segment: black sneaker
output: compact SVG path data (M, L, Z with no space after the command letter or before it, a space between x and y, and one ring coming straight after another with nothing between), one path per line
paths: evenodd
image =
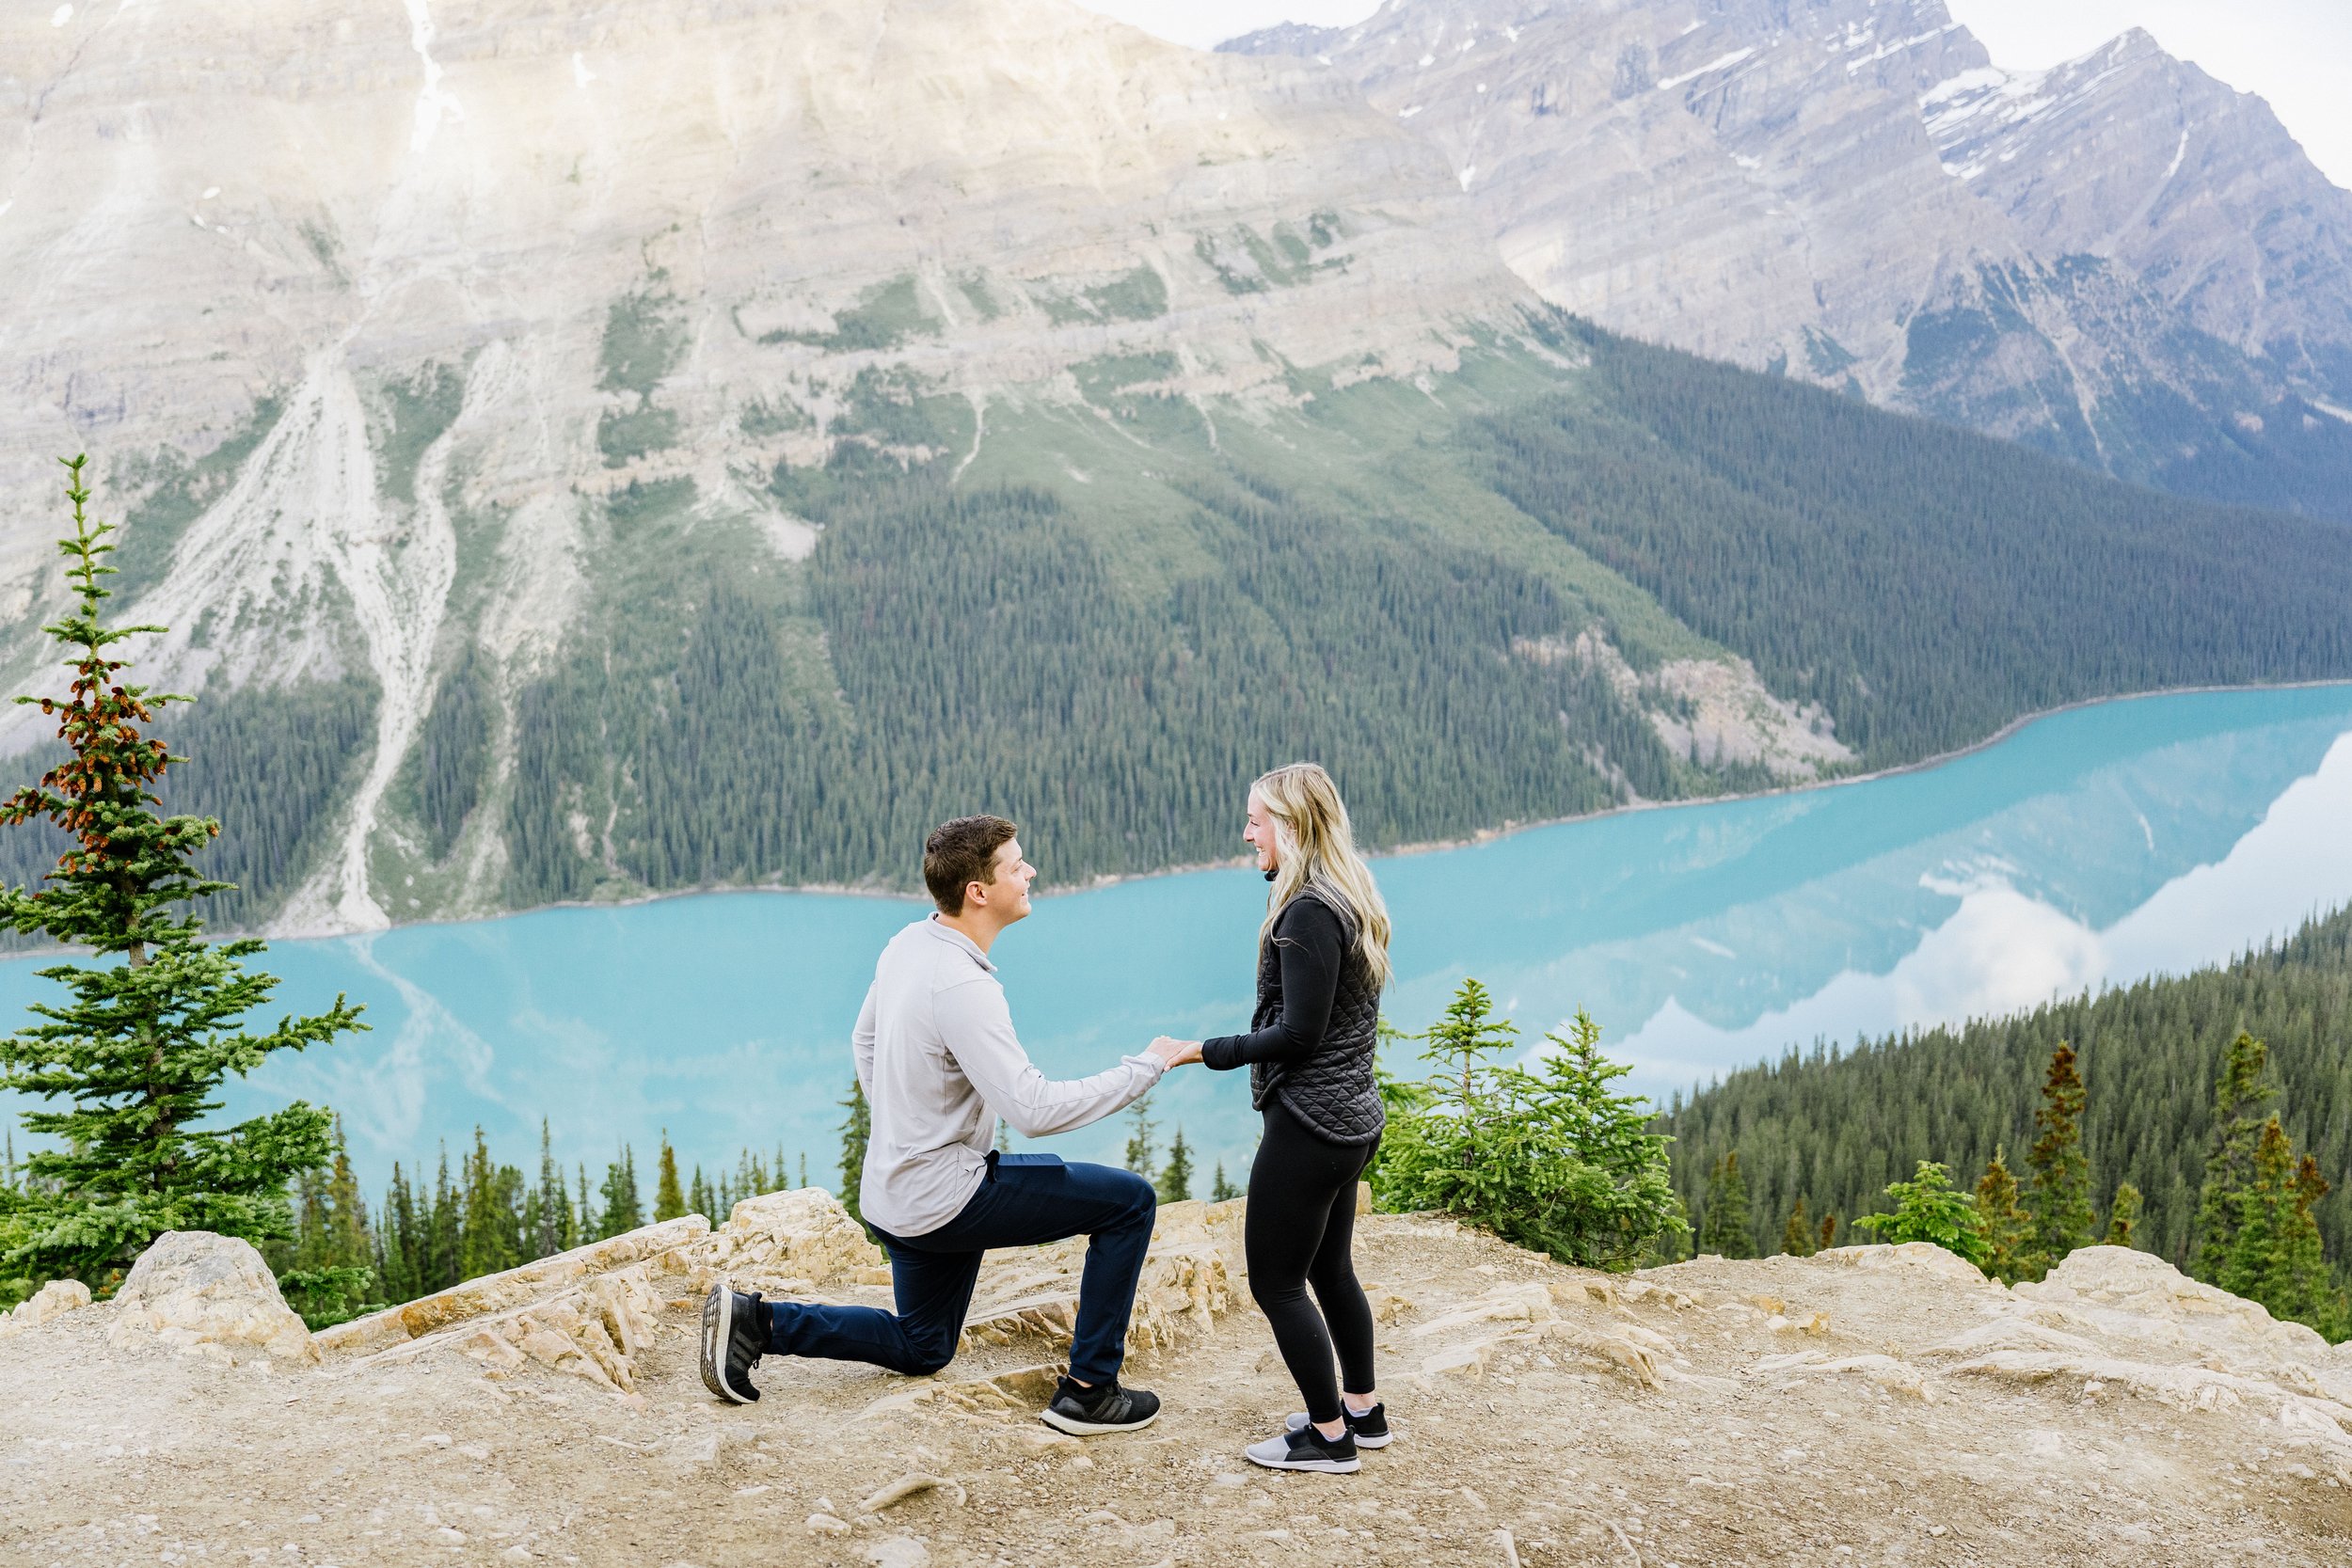
M737 1405L756 1402L761 1393L752 1382L749 1373L762 1356L766 1340L763 1303L759 1292L739 1292L723 1281L715 1285L707 1297L702 1316L700 1365L703 1381L714 1395Z
M1066 1375L1059 1380L1054 1399L1041 1414L1041 1420L1065 1433L1080 1435L1139 1430L1156 1420L1160 1411L1159 1398L1148 1391L1122 1387L1115 1380L1091 1387L1083 1386Z
M1394 1439L1386 1420L1384 1403L1376 1403L1367 1411L1359 1415L1343 1405L1343 1415L1348 1433L1359 1449L1375 1449L1385 1448ZM1288 1417L1285 1431L1294 1432L1310 1425L1308 1413L1296 1411Z
M1338 1438L1326 1438L1310 1423L1248 1448L1244 1452L1250 1461L1267 1468L1344 1474L1361 1469L1354 1436L1344 1430Z

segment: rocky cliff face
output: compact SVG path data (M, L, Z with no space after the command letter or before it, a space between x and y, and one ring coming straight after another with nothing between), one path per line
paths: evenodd
M1626 1276L1566 1268L1431 1215L1363 1216L1356 1254L1375 1315L1379 1385L1397 1440L1346 1478L1255 1471L1239 1450L1274 1431L1297 1400L1247 1286L1240 1204L1164 1206L1129 1336L1126 1377L1166 1402L1151 1432L1078 1441L1036 1421L1069 1340L1079 1244L992 1254L957 1361L935 1379L777 1356L754 1373L767 1397L744 1408L713 1401L696 1376L698 1295L717 1276L793 1298L886 1304L886 1267L826 1194L805 1190L751 1200L715 1233L690 1215L286 1346L225 1328L285 1313L273 1289L230 1290L249 1270L228 1257L210 1295L178 1297L164 1329L144 1327L150 1306L71 1305L1 1340L0 1552L13 1561L419 1560L886 1564L1270 1562L1341 1545L1349 1560L1467 1564L2056 1561L2128 1566L2341 1562L2352 1457L2352 1362L2312 1334L2123 1248L2077 1251L2044 1282L2005 1290L1942 1250L1915 1243L1740 1262L1709 1258Z
M591 550L613 496L691 494L697 516L749 526L787 562L814 536L761 483L779 462L820 462L848 406L888 412L927 397L963 407L961 462L983 445L988 405L1085 407L1072 366L1127 363L1160 394L1290 403L1295 366L1404 378L1453 365L1458 345L1534 303L1494 257L1433 150L1360 105L1349 85L1278 64L1179 50L1054 0L855 0L818 5L622 3L584 11L543 0L133 3L10 8L0 25L0 618L15 621L10 678L28 674L56 534L55 453L101 451L101 512L126 519L127 609L175 629L143 669L163 685L272 686L357 673L375 683L372 745L325 864L294 897L285 924L310 928L380 926L368 840L455 643L476 643L509 688L544 662L581 613ZM869 438L901 457L940 455L905 431ZM35 738L10 708L10 745Z
M2234 93L2133 33L2082 61L2032 76L2002 72L1938 0L1631 0L1594 6L1476 0L1397 0L1358 28L1275 30L1225 44L1232 51L1300 56L1360 84L1374 103L1438 146L1517 271L1549 299L1616 328L2025 439L2111 472L2205 493L2324 511L2352 442L2340 415L2352 344L2352 197L2320 177L2258 99Z

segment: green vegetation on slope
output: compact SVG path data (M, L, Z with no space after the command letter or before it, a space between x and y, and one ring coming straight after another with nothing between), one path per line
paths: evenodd
M2347 909L2223 966L2049 1005L2026 1014L1804 1053L1735 1073L1668 1110L1659 1129L1674 1135L1677 1189L1696 1209L1702 1173L1736 1148L1755 1196L1752 1242L1764 1247L1800 1196L1813 1212L1852 1216L1876 1203L1883 1189L1925 1159L1974 1173L2004 1145L2012 1156L2032 1145L2046 1066L2062 1041L2074 1045L2088 1098L2081 1129L2090 1193L2102 1201L2126 1181L2143 1196L2135 1243L2187 1267L2214 1114L2216 1071L2241 1030L2267 1043L2285 1133L2332 1173L2352 1167L2352 912ZM2342 1182L2316 1206L2321 1229L2337 1258L2352 1243L2352 1182Z
M315 862L331 834L333 812L366 762L378 693L373 681L347 677L289 689L248 688L207 693L197 702L165 710L152 732L192 766L167 775L156 790L167 810L221 819L223 834L197 855L203 874L235 885L209 899L207 920L222 929L252 928L267 919ZM0 882L38 886L69 843L64 833L30 823L0 836ZM11 762L1 775L12 783L30 783L65 755L54 742Z
M613 872L656 888L758 877L849 882L908 869L906 850L942 817L989 805L1020 818L1058 876L1147 869L1226 853L1238 787L1270 759L1313 753L1339 769L1374 843L1428 837L1470 822L1565 815L1612 803L1616 790L1585 758L1607 754L1647 794L1671 792L1675 774L1654 736L1598 677L1575 665L1514 658L1512 640L1558 635L1570 612L1541 578L1396 526L1339 517L1279 492L1201 485L1191 516L1221 564L1146 594L1124 592L1064 503L1041 492L997 487L961 494L922 472L887 485L851 487L822 512L825 534L797 582L712 573L679 618L580 645L563 672L524 692L519 715L524 775L543 786L517 791L511 817L517 903L580 895ZM808 669L802 615L820 628L832 683Z
M1692 627L1749 656L1776 693L1820 703L1872 766L1907 762L1981 739L2018 715L2103 695L2170 687L2321 677L2352 672L2352 534L2331 523L2215 508L2116 483L2020 448L1925 421L1887 415L1835 395L1581 328L1600 387L1589 404L1540 400L1479 423L1495 488L1592 556L1642 585Z

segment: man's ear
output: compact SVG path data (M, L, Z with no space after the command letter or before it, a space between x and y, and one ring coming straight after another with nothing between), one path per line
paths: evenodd
M989 884L975 880L966 883L964 891L964 903L967 910L977 904L985 905L987 888Z

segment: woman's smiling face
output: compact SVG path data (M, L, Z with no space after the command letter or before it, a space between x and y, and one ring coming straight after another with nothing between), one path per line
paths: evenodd
M1256 791L1252 790L1248 797L1244 838L1256 852L1256 869L1267 873L1275 871L1279 864L1278 835L1273 818Z

